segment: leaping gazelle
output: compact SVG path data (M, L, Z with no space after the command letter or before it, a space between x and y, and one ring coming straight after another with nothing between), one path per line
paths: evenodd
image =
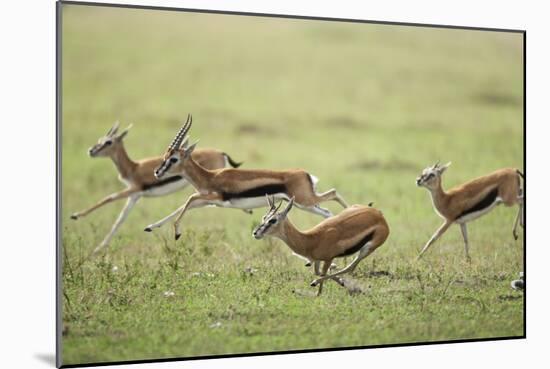
M155 228L160 227L178 213L174 226L176 241L180 236L179 223L186 211L195 208L205 207L210 205L229 208L252 209L266 206L265 195L273 195L275 198L289 200L294 197L296 206L301 209L325 217L333 216L330 211L319 206L319 203L332 200L337 202L346 209L347 205L341 196L333 189L321 194L316 193L315 186L318 180L312 175L302 169L278 170L240 169L229 168L221 169L208 169L201 165L192 155L197 143L187 146L187 134L193 122L189 119L183 126L177 134L173 143L164 154L164 159L154 172L155 176L160 179L168 175L181 175L189 181L197 191L188 198L184 205L163 219L146 227L145 231L150 232Z
M514 168L507 168L498 170L490 174L480 177L448 190L444 191L441 184L441 176L450 165L450 162L445 165L436 164L424 169L422 173L416 180L417 186L426 187L430 192L434 209L439 216L443 218L444 222L425 245L418 256L419 259L426 251L451 225L455 223L460 225L465 245L466 260L470 261L469 246L466 223L487 213L496 206L502 203L508 206L518 205L519 209L515 219L512 233L515 239L519 238L517 232L518 223L524 226L523 201L523 192L520 181L523 175L520 171Z
M111 194L85 210L72 214L71 218L75 220L85 216L104 205L119 199L127 198L126 204L109 232L94 252L98 251L108 245L114 234L124 221L138 200L142 197L154 197L167 195L186 187L189 183L180 175L173 175L161 180L156 178L153 173L155 168L163 162L163 157L154 157L136 161L130 159L124 146L123 140L131 126L118 134L119 125L117 121L105 136L101 137L95 145L88 150L90 157L109 157L113 162L119 174L119 180L126 184L127 188L121 191ZM221 151L213 149L204 149L193 152L193 159L208 169L222 168L228 165L236 167L242 164L234 162L229 155Z
M361 260L368 256L385 242L389 234L389 227L384 217L380 211L370 206L358 205L353 205L347 208L337 215L324 220L310 230L301 232L288 220L288 214L294 203L293 198L282 212L278 212L282 203L276 208L274 197L268 197L269 211L263 216L261 224L253 230L253 238L260 239L266 236L276 237L283 241L297 254L314 262L314 273L319 277L312 282L311 286L319 286L317 295L321 294L324 280L331 278L343 286L343 282L338 276L353 271ZM346 267L332 274L327 274L334 258L347 256L357 253L353 261ZM324 263L320 271L320 262Z

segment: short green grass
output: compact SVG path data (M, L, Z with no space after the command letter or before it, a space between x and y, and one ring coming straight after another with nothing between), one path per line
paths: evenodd
M63 10L62 200L63 272L63 360L65 364L91 362L225 354L523 335L523 295L509 289L509 283L523 268L523 243L512 239L511 228L516 209L500 207L469 226L472 264L466 263L459 229L453 226L419 263L413 262L417 253L441 222L433 210L428 193L413 184L421 169L437 160L454 162L443 178L446 188L505 166L523 167L522 99L522 38L520 34L182 13L64 5ZM391 229L389 240L353 272L350 280L365 292L355 295L329 281L321 297L311 297L313 275L280 241L254 241L250 232L263 214L262 208L249 215L237 210L209 208L192 211L183 219L184 236L176 243L170 226L151 234L142 232L145 225L159 219L184 202L191 189L167 197L141 200L104 255L86 259L108 230L124 203L111 204L74 223L69 215L122 188L109 160L87 158L86 151L117 119L135 126L125 140L127 149L134 159L161 154L189 112L195 116L191 139L200 139L200 147L216 147L225 151L248 168L304 168L320 178L319 190L335 187L351 203L373 203L384 212ZM302 230L317 224L321 218L295 210L290 217ZM340 211L338 205L328 204L332 211Z

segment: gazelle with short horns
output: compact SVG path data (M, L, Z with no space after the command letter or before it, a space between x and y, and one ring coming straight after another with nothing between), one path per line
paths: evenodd
M520 171L514 168L505 168L475 179L446 191L442 190L441 177L451 163L444 165L437 163L435 165L425 168L422 173L416 180L417 186L424 187L429 190L431 196L434 209L438 215L444 219L444 223L436 231L423 248L418 256L419 259L433 243L453 224L460 224L465 246L465 254L468 261L470 260L469 251L469 244L466 224L471 221L487 213L500 203L509 206L518 205L518 212L516 216L512 232L515 239L519 238L517 232L518 222L523 228L524 224L523 205L524 199L520 181L523 175Z
M347 205L341 196L333 189L321 194L316 193L315 186L318 179L302 169L278 170L240 169L229 168L223 169L207 169L192 156L197 143L187 146L187 136L192 123L190 119L180 130L175 137L174 142L164 154L164 160L155 171L155 176L160 179L168 175L181 175L191 183L197 192L190 196L184 205L165 218L146 227L145 231L150 231L165 224L175 214L179 214L174 223L175 235L176 240L180 237L179 222L187 210L208 206L214 206L230 208L251 209L266 206L265 195L272 195L276 198L288 200L294 196L296 207L327 218L332 215L330 211L319 206L319 203L332 200L337 202L346 209Z
M315 275L320 276L312 282L311 286L319 286L317 294L321 294L324 280L332 279L343 285L339 276L353 271L361 260L368 256L385 242L389 234L389 227L381 211L370 206L358 205L352 205L333 217L324 220L314 227L306 231L299 231L288 218L288 214L293 207L294 199L291 200L283 211L277 212L282 205L276 206L274 197L268 197L269 210L264 216L261 223L253 230L253 237L260 240L266 236L279 238L283 241L297 254L314 262ZM339 271L327 275L334 259L355 254L358 253L351 263ZM321 262L325 263L320 267Z
M189 183L180 175L171 175L161 180L154 177L154 169L163 162L163 157L154 157L137 161L131 160L126 151L123 140L131 126L118 134L119 125L118 121L88 152L91 157L109 157L113 162L119 174L119 180L126 184L127 188L121 191L111 194L85 210L72 214L71 218L75 220L85 216L104 205L120 199L126 198L127 202L109 232L100 244L94 251L95 252L108 245L117 230L125 220L133 207L142 196L149 197L163 196L185 188ZM228 155L221 151L213 149L204 149L193 152L193 159L208 169L222 168L227 165L237 167L241 164L234 162Z

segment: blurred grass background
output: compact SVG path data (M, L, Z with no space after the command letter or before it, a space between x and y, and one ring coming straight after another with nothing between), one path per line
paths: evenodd
M511 228L516 210L500 207L469 226L473 264L466 264L459 228L452 227L419 264L412 260L440 223L426 191L415 187L414 180L423 168L438 160L454 162L443 178L447 188L499 168L511 166L523 169L523 34L480 31L301 20L63 5L62 40L62 132L63 170L64 328L63 354L65 363L154 358L523 335L523 297L509 291L509 283L523 268L522 242L512 239ZM386 244L361 264L353 277L369 292L353 297L336 285L328 284L322 297L315 299L291 291L308 290L312 275L281 241L254 241L249 233L264 212L260 209L250 216L236 210L207 208L190 212L183 220L184 237L174 243L171 226L150 235L142 232L144 226L161 218L185 201L191 188L164 198L141 199L103 257L82 261L109 230L124 202L111 204L78 221L70 222L69 215L122 188L112 163L104 159L89 159L85 151L117 121L135 126L124 141L132 159L161 155L188 113L194 116L191 140L200 139L200 147L218 147L249 168L303 168L320 178L319 191L335 187L349 203L373 203L385 213L392 232ZM290 217L302 229L315 225L322 219L296 210ZM175 297L164 298L164 291L175 291ZM327 205L333 211L341 211L336 204Z

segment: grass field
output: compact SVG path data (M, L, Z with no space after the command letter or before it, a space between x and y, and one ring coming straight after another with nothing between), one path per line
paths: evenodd
M511 166L523 169L522 34L504 33L164 12L65 5L63 9L62 184L63 292L63 360L65 364L88 362L194 356L523 335L523 295L509 289L509 283L523 268L523 242L513 240L511 230L516 210L503 207L469 225L472 264L466 263L460 230L453 226L419 263L413 259L442 221L433 210L427 190L416 188L414 181L422 169L438 160L454 162L443 178L447 188L499 168ZM69 219L71 213L89 206L104 196L123 188L109 159L89 159L87 149L117 120L135 125L124 142L133 159L161 154L189 112L193 113L192 139L200 139L200 147L219 147L248 168L303 168L320 178L319 190L335 187L349 203L373 203L383 211L392 231L386 243L360 264L349 280L364 292L354 295L332 282L326 284L322 297L311 297L313 273L280 241L255 241L250 233L263 214L262 208L249 215L237 210L209 208L192 211L183 219L183 238L175 242L170 225L151 234L143 232L144 226L159 219L184 202L191 189L161 198L141 199L105 254L85 259L110 228L124 202L109 205L76 222ZM322 218L294 210L289 217L301 230L317 224ZM340 211L337 205L327 205L333 211Z

